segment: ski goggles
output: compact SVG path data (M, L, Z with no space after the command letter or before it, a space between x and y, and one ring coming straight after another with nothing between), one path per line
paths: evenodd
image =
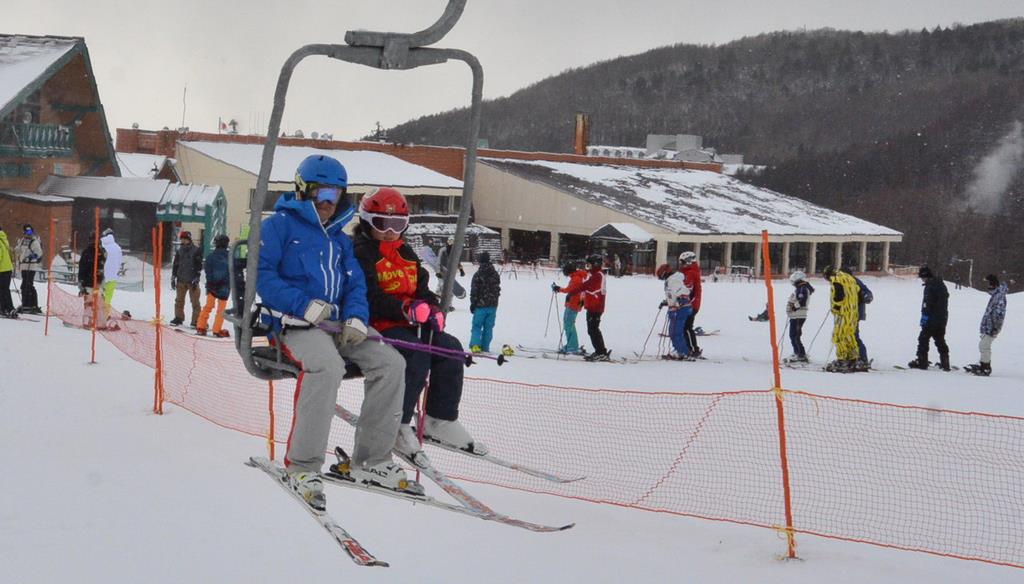
M373 213L361 211L360 216L363 220L370 224L375 230L383 232L390 231L397 234L401 234L408 227L409 217L405 215L390 215Z
M331 187L326 186L322 187L315 187L312 191L312 200L317 203L321 202L336 203L343 193L343 189L336 187Z

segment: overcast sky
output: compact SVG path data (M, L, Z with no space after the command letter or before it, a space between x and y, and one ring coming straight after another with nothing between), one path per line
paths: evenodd
M195 130L216 131L218 118L239 120L242 133L266 128L279 69L292 50L309 43L343 43L344 32L353 29L411 32L427 27L442 13L447 0L5 0L0 13L0 33L81 36L85 38L111 130L138 122L143 129L181 126L183 89L187 86L184 123ZM718 44L767 31L826 28L873 31L929 28L1024 16L1023 0L718 0L713 2L689 0L469 0L461 21L436 47L463 49L475 54L484 67L484 98L501 97L566 69L677 43ZM453 63L401 72L385 72L317 57L302 62L294 76L283 127L287 130L330 132L337 138L357 138L370 132L378 120L387 127L424 115L469 105L470 75L465 64Z

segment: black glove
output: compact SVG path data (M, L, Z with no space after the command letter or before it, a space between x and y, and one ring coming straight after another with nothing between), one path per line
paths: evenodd
M557 293L560 291L560 287L557 283L552 283L551 285L551 289L553 293Z
M177 284L177 279L176 277L172 277L171 280L171 288L172 290L176 290Z
M460 264L459 270L460 276L461 277L465 277L465 273L463 269Z
M664 308L667 306L668 306L668 304L667 300L662 300L659 305L659 309Z

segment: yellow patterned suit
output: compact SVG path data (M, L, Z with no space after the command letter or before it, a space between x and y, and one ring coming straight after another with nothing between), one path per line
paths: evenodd
M838 360L855 362L859 357L859 350L855 335L858 323L858 302L859 286L851 275L841 271L836 271L829 279L831 286L831 311L834 316L834 326L832 338Z

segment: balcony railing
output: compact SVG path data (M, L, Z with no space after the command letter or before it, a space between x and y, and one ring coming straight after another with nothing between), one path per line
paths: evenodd
M74 152L74 131L72 127L55 124L10 124L0 125L0 156L39 157L64 157L71 156Z

